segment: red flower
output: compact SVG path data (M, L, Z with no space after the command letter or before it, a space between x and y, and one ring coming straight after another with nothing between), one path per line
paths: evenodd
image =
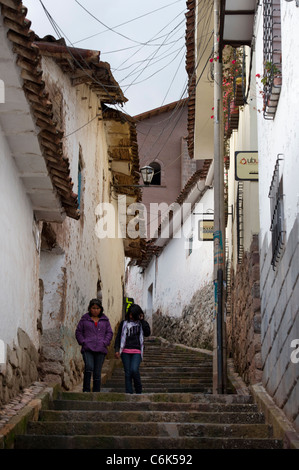
M233 61L232 59L232 64L235 64L236 62L235 58Z
M212 120L214 117L214 115L212 115L211 118Z
M255 77L260 78L261 75L259 73L255 75L257 76Z
M214 59L212 58L211 57L210 62L213 62Z

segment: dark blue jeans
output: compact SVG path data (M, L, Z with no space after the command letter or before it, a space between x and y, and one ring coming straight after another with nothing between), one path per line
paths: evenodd
M101 387L101 372L104 361L106 355L102 353L98 352L88 351L83 352L83 357L85 365L84 371L83 386L83 392L91 392L91 379L93 376L93 392L99 392Z
M121 358L123 363L125 375L125 387L126 393L133 394L133 388L132 381L133 381L136 394L142 394L142 388L141 379L140 375L139 368L141 361L141 354L135 353L137 354L122 353Z

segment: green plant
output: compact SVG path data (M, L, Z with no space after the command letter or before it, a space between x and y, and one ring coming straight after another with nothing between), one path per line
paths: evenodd
M281 72L277 66L276 65L270 61L266 61L264 69L264 74L262 78L261 79L261 83L265 86L266 86L271 82L274 77L281 74Z

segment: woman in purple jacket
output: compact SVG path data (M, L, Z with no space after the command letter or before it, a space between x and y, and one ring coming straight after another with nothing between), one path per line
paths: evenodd
M99 392L101 385L101 370L107 353L107 349L113 337L113 332L108 317L104 315L101 301L98 299L92 299L89 304L88 313L85 313L81 318L77 326L75 334L77 340L81 347L81 352L83 356L85 366L84 369L83 392L90 392L91 378L93 375L93 392Z

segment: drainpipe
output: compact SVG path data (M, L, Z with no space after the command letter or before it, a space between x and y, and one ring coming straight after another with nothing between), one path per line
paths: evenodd
M213 393L221 394L225 392L226 383L225 374L225 365L226 361L224 344L225 340L223 315L224 311L223 294L223 285L225 262L225 252L224 195L224 174L223 151L223 128L222 83L222 60L220 46L220 0L214 0L214 57L219 57L219 59L214 61L214 238L214 289L215 294L214 305L214 346L213 379Z

